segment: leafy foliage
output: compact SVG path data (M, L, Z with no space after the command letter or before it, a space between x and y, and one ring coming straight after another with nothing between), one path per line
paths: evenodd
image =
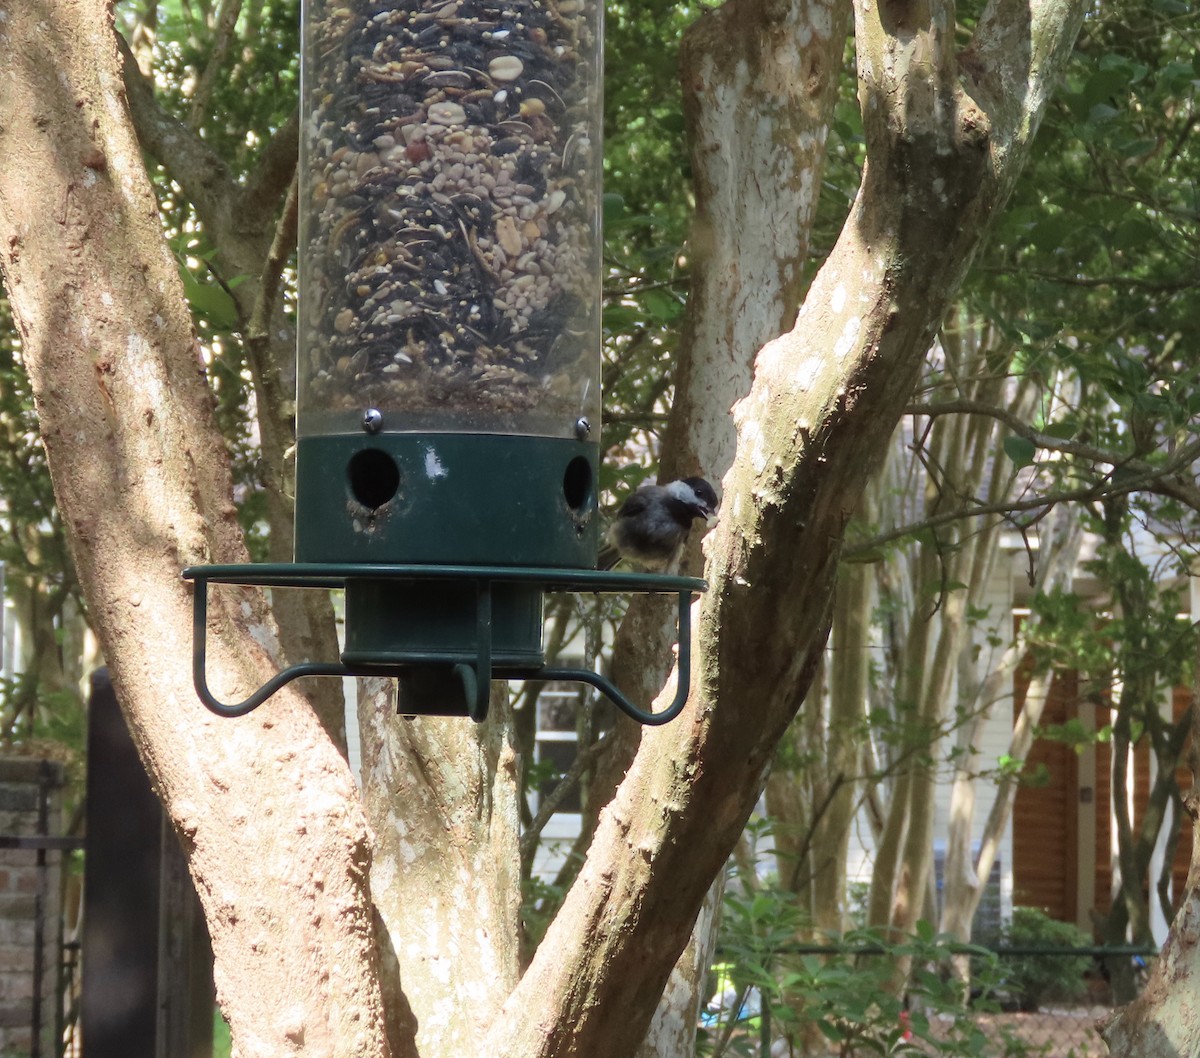
M757 882L742 886L735 877L725 897L716 965L698 1048L700 1055L757 1055L769 1051L781 1038L795 1053L809 1053L822 1042L843 1056L909 1054L964 1055L1021 1053L1019 1042L1002 1032L1000 1040L990 1039L971 1017L964 1017L962 993L949 969L953 958L970 956L977 965L975 980L984 995L1002 984L1000 960L985 948L959 944L922 921L913 935L897 939L880 928L859 928L815 945L797 943L805 925L790 892ZM913 965L905 991L895 990L897 964ZM976 1013L998 1010L996 1004L984 997L974 1004Z
M1035 1011L1047 1004L1057 1002L1078 1002L1086 993L1085 975L1093 965L1089 956L1069 953L1071 948L1084 948L1092 944L1092 938L1072 924L1056 921L1039 908L1014 906L1012 919L1004 924L997 940L1002 947L1018 949L1021 953L1004 956L999 962L1000 978L995 987L995 999L1007 1003L1013 1003L1022 1011ZM1068 949L1064 954L1054 954L1054 948Z
M678 69L680 35L701 9L695 4L656 0L650 3L623 2L606 6L605 48L604 257L606 271L603 314L605 419L603 443L614 458L604 460L601 485L610 493L621 494L651 475L655 466L672 383L673 361L684 311L687 286L686 240L691 204Z
M1086 22L1068 79L1042 125L1037 158L1026 171L975 275L971 303L1020 350L1015 366L1027 376L1049 382L1057 372L1069 371L1078 384L1078 396L1067 406L1042 403L1038 424L1056 424L1061 435L1117 452L1162 459L1172 447L1195 435L1198 421L1196 341L1198 284L1195 257L1200 217L1196 187L1195 86L1200 69L1185 18L1155 0L1119 0ZM1053 469L1041 461L1053 481L1095 481L1097 469L1073 460Z

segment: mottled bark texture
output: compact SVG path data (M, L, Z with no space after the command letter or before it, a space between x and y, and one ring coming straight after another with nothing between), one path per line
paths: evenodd
M367 875L369 836L348 768L305 701L295 692L280 695L249 718L224 723L208 716L190 687L190 590L178 574L187 563L247 560L233 505L228 463L193 345L190 318L129 119L109 8L98 0L27 0L3 6L0 46L6 57L0 91L0 261L34 391L55 491L93 623L139 748L187 851L212 933L219 995L243 1057L309 1054L382 1057L387 1053L376 973ZM243 695L272 672L272 633L255 598L216 602L209 631L210 675L220 694Z
M1200 964L1200 900L1195 883L1195 857L1193 853L1193 865L1185 898L1172 924L1170 934L1161 954L1154 964L1147 984L1136 1000L1101 1021L1101 1034L1113 1056L1124 1058L1183 1058L1200 1051L1200 1017L1195 1000Z
M683 37L681 78L696 208L687 250L691 273L689 305L675 377L675 395L663 459L665 479L698 473L721 479L732 464L737 437L728 411L749 391L757 350L793 323L802 292L802 271L824 171L826 139L842 71L851 6L841 0L734 0L702 15Z
M802 290L801 272L819 197L827 137L843 63L851 7L840 0L732 0L704 14L685 32L679 68L696 207L686 251L690 269L689 306L675 367L674 398L661 463L662 481L698 473L718 482L732 465L737 437L730 410L749 390L758 349L794 321ZM661 599L634 599L614 649L614 678L635 700L649 703L669 668L675 617ZM701 922L664 994L642 1057L672 1058L687 1052L673 1026L695 1019L714 933ZM623 736L605 762L613 781L623 775L638 745L638 734L620 720ZM698 575L703 559L694 543L684 565Z
M479 726L454 717L397 718L394 681L370 680L360 697L364 792L371 827L377 838L371 886L415 1024L396 1044L397 1053L425 1056L484 1055L481 1040L499 1007L518 981L520 962L520 881L517 759L511 738L513 729L505 685L495 684L488 720Z

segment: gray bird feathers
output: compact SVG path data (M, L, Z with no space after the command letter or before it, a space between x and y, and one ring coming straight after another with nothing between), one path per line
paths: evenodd
M598 565L605 570L621 559L638 569L648 572L670 572L676 568L693 522L701 517L710 525L715 521L720 502L711 484L702 477L689 477L660 485L643 486L624 501L607 533L606 544L601 550Z

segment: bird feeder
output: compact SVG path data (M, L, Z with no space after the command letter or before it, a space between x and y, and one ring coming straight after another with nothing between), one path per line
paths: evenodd
M688 692L688 619L692 595L707 586L696 578L596 571L600 397L600 152L601 0L306 0L302 35L295 563L193 567L183 573L195 582L195 680L202 701L222 716L242 715L298 675L390 675L401 680L403 711L485 717L491 678L578 680L594 685L642 723L664 723L682 708ZM676 702L656 715L639 710L597 672L546 667L542 642L544 597L547 591L677 592L680 624L680 675ZM208 690L203 668L209 582L345 590L345 645L339 661L293 665L238 705L221 704Z

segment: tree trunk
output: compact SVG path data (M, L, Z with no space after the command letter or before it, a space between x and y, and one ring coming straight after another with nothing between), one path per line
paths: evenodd
M690 271L689 304L675 380L675 393L662 462L664 480L697 472L719 480L733 463L736 435L728 410L749 392L756 352L793 322L802 291L802 270L821 188L827 134L842 70L845 38L850 22L850 7L834 0L732 0L704 14L685 32L681 54L681 78L696 206L688 248Z
M911 391L930 340L995 208L1001 203L1027 150L1050 79L1064 63L1083 15L1081 4L995 4L982 18L970 67L962 71L954 56L952 11L889 3L862 5L855 14L869 159L862 189L837 245L816 279L794 329L759 352L752 390L736 409L737 455L726 480L723 521L708 540L710 591L702 600L696 634L697 684L691 707L677 722L645 733L633 764L600 821L589 857L540 949L487 1039L494 1055L625 1054L637 1044L707 890L755 802L773 750L813 674L828 628L828 610L842 531Z
M971 938L971 925L1006 831L1019 785L1012 768L999 777L983 828L978 855L968 847L974 818L974 779L959 768L952 793L950 838L948 845L941 930L965 942ZM1076 512L1062 504L1049 516L1050 529L1042 535L1038 556L1037 591L1044 592L1064 583L1074 569L1082 540L1082 530ZM975 746L995 702L1007 703L1012 680L1022 654L1023 635L1018 637L991 668L977 695L982 705L973 723L964 729L963 744ZM1031 679L1014 726L1006 756L1013 762L1023 762L1027 756L1049 692L1049 673L1039 673ZM965 982L969 966L968 958L957 962Z
M659 469L662 481L697 473L718 482L733 463L736 435L728 410L750 390L755 353L794 319L802 291L802 269L821 188L827 134L842 70L845 39L850 20L849 5L830 0L731 0L717 9L704 12L684 35L679 63L696 206L687 251L690 273L688 307L674 376L674 397ZM670 671L674 613L657 598L634 599L614 649L614 679L638 701L650 701ZM698 1007L707 957L698 947L716 931L700 929L663 1000L679 1010ZM628 720L618 718L618 741L603 764L602 786L614 785L628 768L641 739ZM685 571L699 574L702 560L694 543L685 559ZM656 1022L675 1023L679 1016L664 1008ZM692 996L682 994L685 979L698 991Z
M1101 1033L1114 1058L1175 1058L1200 1052L1200 1017L1194 999L1200 984L1200 794L1196 791L1200 776L1200 667L1200 645L1198 641L1193 662L1192 705L1190 712L1191 743L1189 764L1193 777L1193 786L1187 796L1187 806L1193 818L1193 841L1185 897L1172 923L1167 940L1140 995L1130 1003L1107 1017L1101 1027Z
M298 115L276 131L262 152L259 164L244 184L236 180L217 152L192 128L173 118L155 101L152 76L142 72L118 34L116 41L122 48L124 85L139 141L185 191L217 253L209 265L222 279L237 309L256 406L256 430L261 456L258 464L268 528L268 561L291 562L293 551L294 465L286 453L293 443L296 334L277 295L281 273L297 242L295 186L285 202L285 194L295 174L298 146ZM337 657L337 637L328 597L317 591L273 591L272 606L284 656L291 662ZM308 687L311 702L336 743L345 751L344 703L338 681L319 680Z
M637 1052L637 1058L693 1058L696 1052L696 1028L717 937L721 902L725 891L724 876L720 876L710 889L706 896L689 941L671 973L645 1039Z
M517 804L518 778L506 684L496 683L487 722L477 726L456 718L430 717L398 718L395 711L395 681L369 680L370 693L359 695L364 787L369 821L377 842L371 890L399 966L402 985L416 1023L412 1053L427 1056L485 1054L479 1042L502 1002L518 981L520 962L520 877Z
M189 651L192 599L179 571L186 563L246 561L231 497L228 463L195 353L187 309L125 106L110 9L98 0L10 5L0 39L12 62L0 85L0 149L7 161L0 179L0 262L20 333L57 498L89 610L139 750L187 851L212 933L219 995L242 1056L312 1053L382 1058L387 1052L374 960L367 872L370 856L369 835L346 764L298 693L282 693L250 717L230 722L209 716L192 692ZM271 641L259 601L249 598L246 609L215 600L208 640L210 672L219 691L229 695L263 683L274 667L257 640Z
M804 920L811 928L805 939L822 939L845 928L848 846L859 785L860 741L865 724L870 662L868 634L871 603L870 574L866 566L854 565L843 570L838 583L831 644L823 670L828 676L828 694L819 678L808 691L803 716L789 730L775 759L766 789L767 814L775 823L772 831L781 886L794 892Z

